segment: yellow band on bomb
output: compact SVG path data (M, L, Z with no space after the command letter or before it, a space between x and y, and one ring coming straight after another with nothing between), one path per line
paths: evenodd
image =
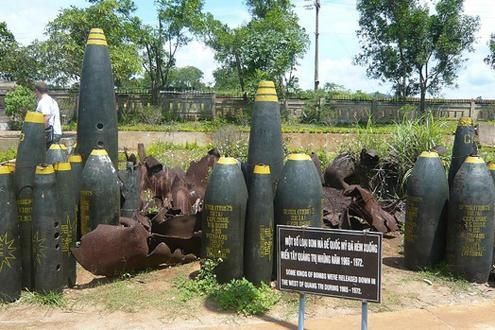
M301 161L306 160L311 160L311 157L309 155L302 153L293 153L295 154L290 154L287 158L287 160Z
M268 165L263 165L259 164L261 165L255 165L255 167L253 173L255 174L266 175L270 174L270 166Z
M98 28L92 28L90 31L87 42L87 45L98 45L107 46L107 43L106 38L102 29Z
M228 165L237 165L238 163L236 159L231 157L220 157L220 158L217 163L217 164Z

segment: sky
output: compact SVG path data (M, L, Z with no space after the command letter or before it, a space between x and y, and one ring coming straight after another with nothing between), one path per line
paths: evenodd
M364 67L353 65L351 60L359 51L359 42L356 36L358 25L358 13L356 9L356 0L321 0L320 24L319 79L322 85L326 82L338 83L348 89L369 92L391 93L389 84L367 78ZM446 98L472 98L495 99L495 70L490 69L482 60L489 54L488 41L491 33L495 33L495 4L493 0L465 0L465 14L478 15L480 19L480 27L474 52L466 55L467 60L460 71L457 86L443 89L440 96ZM60 9L73 5L80 7L88 5L85 0L0 0L0 21L4 21L20 43L27 44L36 39L44 39L44 29L46 24L55 17ZM311 46L297 68L301 88L309 89L313 88L314 74L314 50L315 10L305 8L314 0L293 0L296 12L300 19L300 23L310 36ZM213 83L212 73L218 65L214 59L214 52L198 40L194 40L186 47L179 50L177 54L177 66L193 65L204 71L204 82ZM232 27L247 23L250 16L242 0L205 0L205 10L210 12L218 19ZM155 12L152 0L134 0L138 8L137 15L146 23L153 24L155 20Z

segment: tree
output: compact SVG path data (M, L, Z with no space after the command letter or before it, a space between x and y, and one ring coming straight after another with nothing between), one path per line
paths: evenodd
M178 49L184 46L191 41L192 33L200 29L203 16L202 11L203 0L156 0L158 16L158 26L154 27L147 25L142 26L141 33L138 43L144 50L144 68L151 85L153 103L157 103L159 90L168 86L169 82L169 75L171 70L175 65L175 56Z
M420 0L358 0L357 7L360 14L358 36L361 43L361 51L355 58L356 63L367 67L367 73L369 77L391 82L397 96L403 98L420 93L420 111L424 113L426 93L433 95L440 91L442 87L454 84L459 69L465 60L463 56L466 51L473 51L472 45L475 40L475 33L478 29L479 18L463 15L463 0L440 0L436 2L434 14L430 14L430 8Z
M237 70L235 70L230 67L219 67L213 72L213 76L215 80L214 89L222 91L230 91L234 90L239 89L239 78L237 74Z
M272 8L277 7L287 12L291 11L292 5L290 0L246 0L246 4L252 16L258 18L262 18L266 17L268 13Z
M40 79L41 69L41 65L36 56L36 45L22 46L18 44L13 35L8 29L6 23L0 21L0 78L11 81L15 81L17 84L31 87L33 80Z
M15 121L22 122L23 118L24 118L27 111L32 111L35 109L36 103L35 93L30 89L21 85L16 87L13 91L8 92L5 97L5 113L9 116Z
M12 76L12 62L13 54L16 50L18 46L14 36L10 30L9 31L5 22L0 22L0 59L2 59L0 62L0 78L7 80L11 80Z
M490 54L484 59L485 63L489 65L494 69L495 69L495 34L491 34L491 36L488 44L490 52Z
M203 72L199 69L193 66L187 66L183 67L176 67L171 70L169 74L169 82L168 86L171 87L182 90L187 90L189 89L198 90L204 87L204 85L201 81L203 77Z
M0 22L0 59L2 59L0 62L0 78L7 80L13 80L13 71L15 67L15 62L14 60L15 54L19 46L16 41L14 36L7 27L7 23L3 22Z
M298 61L305 53L309 44L309 39L304 29L300 27L297 16L293 11L288 1L248 1L247 3L253 16L252 20L246 25L232 29L218 21L210 14L206 16L205 22L206 30L206 43L215 50L215 59L221 63L222 69L237 73L239 86L242 92L251 91L256 88L258 81L262 79L274 80L279 88L284 91L287 87L296 82L294 72Z
M140 32L138 29L140 20L132 15L136 9L132 0L88 0L92 4L86 8L80 8L73 6L61 10L54 20L48 23L46 30L48 37L47 41L37 43L37 52L42 62L46 67L46 78L58 85L66 85L79 79L86 41L90 29L95 27L102 28L107 39L115 84L118 86L141 71L141 60L138 45L134 42Z

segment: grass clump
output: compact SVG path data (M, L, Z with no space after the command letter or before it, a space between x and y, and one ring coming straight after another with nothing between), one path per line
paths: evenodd
M207 259L202 262L202 266L197 276L193 279L178 279L175 284L179 291L180 297L182 301L187 301L198 296L208 297L222 309L226 311L232 311L246 316L251 315L258 315L266 312L280 300L281 294L271 289L268 285L263 283L257 287L244 278L240 279L235 279L228 283L224 284L219 284L214 273L214 269L222 260L215 260Z
M67 302L64 297L62 293L54 292L50 292L43 294L35 292L30 292L28 291L22 295L21 301L28 304L39 305L48 307L53 308L63 308L67 306Z
M392 131L387 136L374 133L375 125L369 120L365 131L358 132L355 140L345 146L341 151L350 154L355 159L359 159L359 154L362 149L373 150L379 157L379 164L371 171L370 184L371 189L379 199L397 199L405 196L407 180L416 161L421 152L431 150L438 146L445 146L445 133L448 126L446 122L437 120L430 113L421 117L412 119L405 117L402 121L395 123ZM444 165L448 165L450 152L443 155Z
M12 148L9 148L8 150L0 152L0 162L3 162L17 158L16 157L16 150Z
M218 290L220 286L216 279L214 272L215 267L219 264L220 261L210 259L206 259L201 262L201 267L199 271L197 276L192 280L183 278L176 279L175 286L179 289L180 297L181 301L187 301L197 296L206 296L212 294Z
M456 276L449 271L447 264L444 262L429 268L427 268L417 273L418 279L425 279L434 283L438 283L441 285L449 287L452 291L457 292L464 292L468 291L473 288L468 281L462 278Z
M247 161L248 147L249 146L248 139L248 135L242 132L237 126L233 125L226 125L215 132L213 136L213 142L216 147L222 156L234 157L242 160L243 161Z
M180 168L183 170L187 170L191 161L198 160L202 157L205 156L210 146L201 146L194 142L193 143L177 144L158 142L147 147L147 155L155 157L158 160L165 166L173 168Z
M267 284L263 283L258 287L255 286L250 282L244 278L240 279L236 279L220 287L218 291L214 292L213 297L214 299L222 309L227 310L234 311L245 316L250 315L258 315L266 312L280 300L280 294L270 288Z

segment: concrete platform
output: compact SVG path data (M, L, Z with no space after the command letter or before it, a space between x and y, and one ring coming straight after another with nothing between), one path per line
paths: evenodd
M413 309L394 312L370 313L368 321L368 329L391 329L389 330L405 329L495 329L495 301L489 303L476 305L449 305L427 308L429 309ZM355 315L347 315L318 319L305 320L305 329L323 330L336 329L360 329L361 325L361 314ZM228 326L221 326L213 328L215 329L264 329L269 330L274 329L297 329L297 321L291 322L273 320L246 325Z

